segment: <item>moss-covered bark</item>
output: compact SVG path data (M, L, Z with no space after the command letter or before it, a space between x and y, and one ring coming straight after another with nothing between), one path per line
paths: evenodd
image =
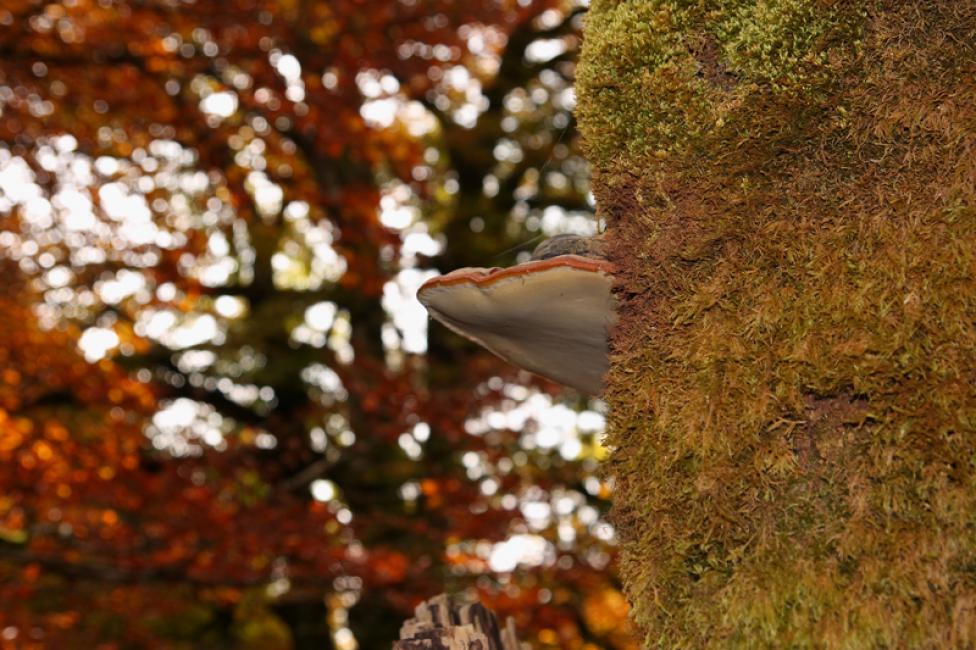
M608 381L617 524L625 544L624 578L648 647L804 647L867 648L974 647L976 636L976 0L866 2L862 0L592 0L578 84L580 123L594 168L598 202L610 225L611 256L619 269L620 324L613 337L612 369Z

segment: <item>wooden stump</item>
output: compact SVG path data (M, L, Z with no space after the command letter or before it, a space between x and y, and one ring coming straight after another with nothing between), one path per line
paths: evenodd
M456 602L446 594L441 594L417 606L414 617L403 624L400 633L400 640L394 643L393 650L520 650L521 646L517 638L513 620L509 617L504 628L500 627L496 615L479 603L464 604Z

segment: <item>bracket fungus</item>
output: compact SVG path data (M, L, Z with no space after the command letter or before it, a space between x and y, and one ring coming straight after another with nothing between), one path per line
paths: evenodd
M604 375L608 369L608 330L615 323L614 302L611 292L613 265L606 260L574 254L564 254L530 261L507 268L463 268L429 280L419 289L418 298L433 317L455 332L478 343L502 358L532 372L594 396L602 392Z

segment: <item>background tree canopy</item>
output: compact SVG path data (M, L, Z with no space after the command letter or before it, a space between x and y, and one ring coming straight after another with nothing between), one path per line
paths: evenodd
M439 327L431 329L413 293L426 277L458 266L510 264L540 234L596 232L585 165L576 151L572 82L582 7L571 1L333 0L145 0L5 0L0 12L0 534L0 647L113 648L118 647L387 648L416 602L438 592L471 590L502 615L516 615L522 637L538 648L627 648L626 607L611 574L613 531L602 519L609 486L595 475L603 426L600 407L518 371Z

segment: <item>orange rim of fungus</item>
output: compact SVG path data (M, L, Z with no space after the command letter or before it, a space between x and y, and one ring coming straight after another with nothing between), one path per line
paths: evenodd
M577 255L569 254L545 260L527 262L506 268L497 267L488 269L476 269L461 272L457 271L430 279L421 286L419 291L465 283L473 283L477 285L484 286L509 278L516 277L558 268L571 268L589 272L604 272L611 275L615 268L612 263L604 260L597 260Z

